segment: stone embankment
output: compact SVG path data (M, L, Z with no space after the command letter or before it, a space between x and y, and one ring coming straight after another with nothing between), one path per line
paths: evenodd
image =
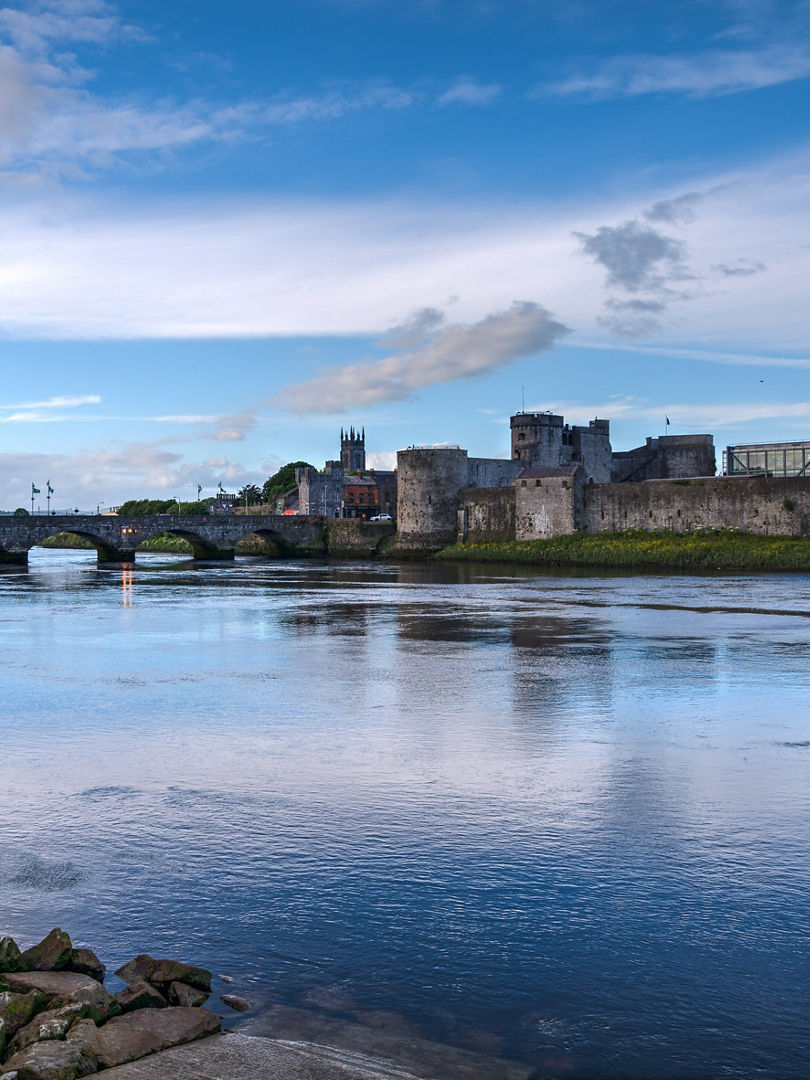
M128 986L111 995L103 985L106 968L90 949L74 948L69 935L55 928L42 942L23 952L10 937L0 938L0 1077L4 1080L75 1080L220 1031L220 1019L203 1007L211 992L211 972L186 963L140 955L114 973ZM233 1008L245 1007L242 999L234 998Z

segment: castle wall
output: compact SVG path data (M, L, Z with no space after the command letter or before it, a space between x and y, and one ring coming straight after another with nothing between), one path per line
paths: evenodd
M570 460L580 462L585 470L585 480L598 484L610 483L611 477L612 461L613 455L609 438L607 422L598 420L591 422L588 428L576 426L572 429L573 451L575 456L571 456Z
M713 477L716 471L716 463L713 436L704 434L690 435L676 435L647 438L645 445L629 451L614 453L611 476L612 482L703 477Z
M726 528L759 535L810 536L810 477L782 478L778 479L709 477L701 479L644 481L646 482L585 486L580 529L590 533L636 529L648 531L663 529L682 533L694 530Z
M515 524L514 539L521 541L550 538L554 536L571 534L578 528L581 516L583 483L582 469L578 469L576 474L568 477L547 477L518 480L515 486Z
M344 470L339 462L331 461L326 463L324 472L320 473L311 467L300 467L296 469L295 477L299 495L299 513L303 515L318 515L333 517L340 512L343 499Z
M511 485L491 488L466 488L461 491L459 497L458 528L458 537L459 541L482 542L513 539L515 534L515 490Z
M471 487L485 488L507 486L511 484L525 466L522 462L508 459L468 458L467 484Z

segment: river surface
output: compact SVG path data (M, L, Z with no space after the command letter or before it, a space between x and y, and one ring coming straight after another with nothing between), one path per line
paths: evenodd
M111 969L140 951L183 958L232 976L235 988L256 1003L331 1008L348 1017L394 1013L427 1038L527 1061L544 1075L588 1079L807 1078L810 1073L810 575L665 576L550 575L518 568L253 561L198 566L172 556L140 556L134 568L97 568L93 552L32 550L29 569L0 572L2 783L0 787L0 929L27 947L57 924L98 951Z

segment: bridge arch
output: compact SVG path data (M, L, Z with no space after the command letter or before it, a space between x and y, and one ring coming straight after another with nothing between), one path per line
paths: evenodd
M151 527L146 527L133 526L132 538L136 541L135 550L139 549L145 542L156 536L165 535L179 538L190 545L192 557L196 560L225 560L234 558L234 551L233 546L224 547L205 538L191 528L184 526L174 526L168 523Z

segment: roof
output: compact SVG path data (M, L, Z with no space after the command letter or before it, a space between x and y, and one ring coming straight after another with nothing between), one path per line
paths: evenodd
M578 464L572 464L567 466L553 467L530 467L525 469L519 474L518 479L551 478L561 478L573 476L581 466Z
M371 477L346 475L344 479L344 487L361 486L377 486L377 481Z

